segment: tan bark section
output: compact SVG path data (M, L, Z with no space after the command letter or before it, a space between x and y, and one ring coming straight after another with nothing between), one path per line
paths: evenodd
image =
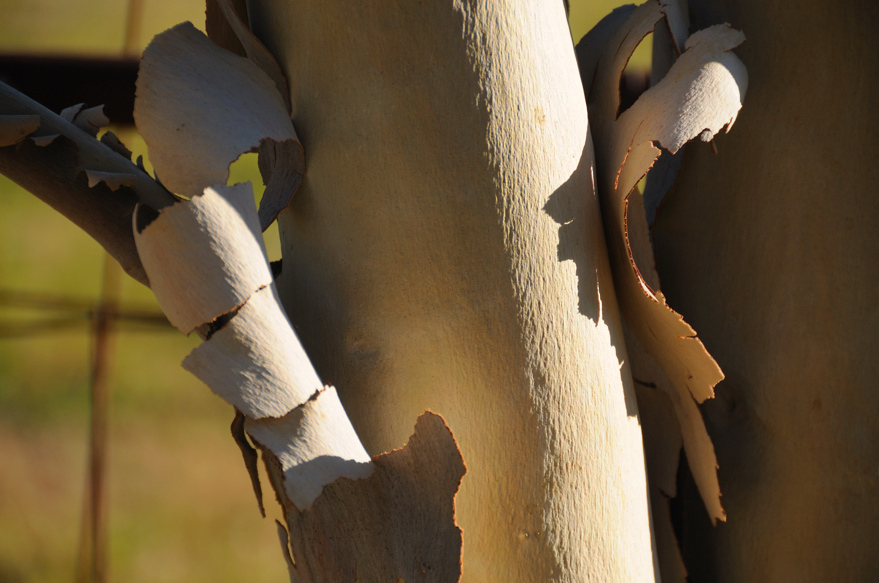
M442 415L454 433L469 469L456 501L458 522L464 534L463 582L604 581L651 581L653 576L647 493L640 429L591 173L594 162L582 93L562 2L322 2L249 2L251 26L282 65L291 88L293 119L308 154L308 173L290 207L280 215L284 267L278 283L282 299L323 380L334 383L364 445L374 454L400 446L411 432L411 420L427 408Z
M295 566L291 565L291 579L298 583L345 583L355 581L395 582L456 583L461 577L462 530L456 526L454 498L466 470L454 438L440 416L427 412L418 419L414 433L403 448L373 458L374 470L370 477L360 480L340 479L326 487L310 508L300 511L294 507L287 507L287 520L290 527L290 549Z
M690 146L677 184L658 213L655 228L659 272L670 304L685 313L728 377L718 388L718 399L704 408L720 466L719 476L730 521L713 529L699 511L685 519L685 553L694 583L879 581L879 394L877 390L879 321L875 295L879 281L879 258L876 129L879 125L879 48L877 4L864 1L816 1L702 0L691 2L694 27L730 22L749 36L737 53L748 67L750 82L747 104L729 135L717 140L718 156L701 144Z
M658 84L646 91L630 109L620 113L619 79L633 50L664 16L662 4L652 1L635 8L626 7L613 12L578 44L578 55L588 101L598 155L597 175L613 270L623 315L634 336L662 371L649 381L665 389L675 406L681 426L685 447L706 507L713 520L726 519L721 505L714 452L695 403L713 397L713 386L724 376L686 321L666 305L653 270L645 213L638 193L635 206L630 204L630 195L661 153L657 145L674 153L687 141L701 135L706 141L723 127L733 125L747 86L747 74L741 62L729 51L743 41L743 34L724 25L693 33L686 43L684 52Z

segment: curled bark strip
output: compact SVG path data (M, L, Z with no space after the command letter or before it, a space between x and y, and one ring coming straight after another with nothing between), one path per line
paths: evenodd
M131 161L132 152L121 142L116 134L111 131L107 131L101 136L100 141L119 154Z
M734 120L741 103L745 76L743 67L736 57L727 51L741 42L743 35L724 26L713 27L692 36L687 45L689 49L675 64L665 79L645 93L632 107L617 118L619 102L617 83L632 51L662 16L659 3L649 2L631 12L624 25L610 35L604 47L599 48L588 42L589 34L581 44L582 49L599 50L593 91L588 91L598 160L599 190L602 199L615 278L619 282L621 306L631 327L676 385L682 385L700 402L713 395L712 387L722 378L722 373L695 337L695 331L667 306L662 295L648 286L633 259L626 231L626 208L628 196L661 151L652 144L654 140L672 152L707 128L713 133Z
M74 125L93 136L96 137L100 129L109 125L110 121L103 112L103 105L93 107L83 110L76 115L73 120Z
M206 0L205 30L209 38L219 46L241 57L246 57L247 53L238 38L235 32L228 22L226 17L217 0ZM233 8L248 28L246 0L233 0Z
M427 411L419 417L414 433L403 448L373 457L374 471L369 478L358 480L340 479L326 487L307 510L288 509L287 516L295 573L302 583L348 583L352 581L453 583L459 581L461 574L462 533L455 523L455 497L466 468L452 433L439 415Z
M110 121L103 112L103 105L82 109L85 103L80 103L68 107L62 110L59 115L64 120L71 123L95 138L100 129L109 125Z
M665 16L666 23L675 52L679 55L684 51L686 41L689 35L689 20L687 4L687 0L661 0L662 9Z
M649 481L652 487L658 488L668 497L676 497L676 479L680 449L683 445L694 478L712 520L727 520L720 500L721 494L717 474L718 464L714 448L697 405L686 391L677 390L666 374L644 347L639 338L626 325L625 336L634 378L656 387L667 398L661 399L642 391L637 394L644 432ZM659 279L655 266L641 194L636 190L629 195L628 239L630 248L642 275L653 290L659 287ZM674 416L668 415L670 408Z
M263 140L298 142L284 99L271 78L251 61L222 49L189 23L183 23L155 37L145 51L138 79L134 115L137 126L150 149L150 156L158 175L170 190L188 196L198 195L207 187L227 182L229 165L244 153L257 150Z
M658 287L658 277L652 282L652 251L637 252L633 247L633 234L640 230L646 243L646 219L641 205L637 213L629 211L631 193L661 152L653 142L674 153L687 141L701 135L712 136L724 126L732 126L747 87L747 74L741 62L729 51L744 40L743 35L723 24L693 34L686 43L686 50L657 85L647 90L631 108L619 114L619 79L634 49L664 15L663 6L655 0L638 7L617 10L584 38L577 47L596 147L598 183L613 272L623 316L630 330L663 371L673 389L669 394L675 404L688 456L700 452L690 464L703 468L700 491L713 520L726 519L719 501L714 452L695 404L713 396L713 388L724 376L690 326L667 305Z
M232 428L259 498L259 487L254 470L252 452L242 431L242 426L267 455L273 485L280 500L306 507L326 485L341 477L360 478L370 475L372 465L332 387L325 390L291 327L277 297L259 229L252 191L249 184L208 188L203 194L164 209L150 224L135 233L136 241L156 296L172 324L185 332L216 324L204 342L184 360L183 365L240 412Z
M0 147L10 146L18 143L40 126L40 119L38 115L0 115Z
M84 105L84 103L80 103L64 108L59 114L60 117L69 122L72 123L77 115Z
M147 273L151 273L152 289L171 323L185 334L242 305L255 291L271 284L272 280L254 207L252 190L249 183L227 187L221 186L210 188L190 201L162 209L161 220L156 220L134 236Z

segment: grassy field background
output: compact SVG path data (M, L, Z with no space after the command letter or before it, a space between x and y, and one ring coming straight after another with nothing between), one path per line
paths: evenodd
M233 410L178 366L180 361L199 342L173 331L121 329L116 335L112 374L113 396L110 451L110 580L137 583L182 582L287 581L287 576L272 520L260 518L239 453L228 434ZM50 316L42 311L15 309L0 305L0 322L7 326L0 340L0 583L67 582L74 580L86 479L90 340L88 320L63 331L17 335L8 333L8 324L32 322ZM105 252L62 216L0 176L0 288L35 293L61 294L95 302L99 296ZM100 55L119 55L123 46L127 3L115 0L0 0L0 52ZM203 26L202 0L145 0L139 39L141 47L155 34L185 19ZM613 1L572 2L571 21L575 40L619 3ZM149 290L123 276L121 305L159 310ZM253 156L235 164L231 181L258 180ZM148 154L140 138L131 130L120 132L127 145L137 153ZM277 230L267 232L270 257L278 257ZM650 57L647 42L635 57L635 65L645 67Z

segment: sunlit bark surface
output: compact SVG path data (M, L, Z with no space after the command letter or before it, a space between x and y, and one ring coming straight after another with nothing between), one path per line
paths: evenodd
M278 283L285 307L323 382L334 384L362 441L372 455L400 447L412 432L413 422L426 408L442 415L454 433L468 469L456 499L457 521L463 531L463 582L651 581L653 568L641 434L593 184L593 158L583 94L562 2L249 2L251 27L279 60L289 81L294 123L307 156L305 178L290 207L280 215L284 267Z

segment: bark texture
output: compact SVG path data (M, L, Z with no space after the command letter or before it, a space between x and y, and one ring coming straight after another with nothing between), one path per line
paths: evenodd
M250 26L280 62L289 82L294 123L306 153L306 176L293 202L279 217L284 265L278 286L288 314L324 382L335 384L359 437L372 455L400 447L411 433L412 421L428 408L442 415L453 432L469 469L456 500L456 519L463 532L463 582L651 581L654 575L641 433L593 183L593 156L583 95L562 2L343 2L249 1Z
M658 212L655 229L659 273L670 305L685 314L726 374L716 401L704 404L707 425L716 448L723 501L730 520L713 528L698 503L685 504L683 542L691 582L873 581L879 579L879 438L879 362L874 354L879 335L879 312L874 297L879 281L879 243L874 226L879 210L874 174L877 163L874 128L879 127L879 43L875 32L879 11L870 1L765 3L758 0L701 0L690 3L694 28L728 21L748 37L737 53L750 71L748 102L730 135L717 138L718 157L702 143L691 146L676 186Z

